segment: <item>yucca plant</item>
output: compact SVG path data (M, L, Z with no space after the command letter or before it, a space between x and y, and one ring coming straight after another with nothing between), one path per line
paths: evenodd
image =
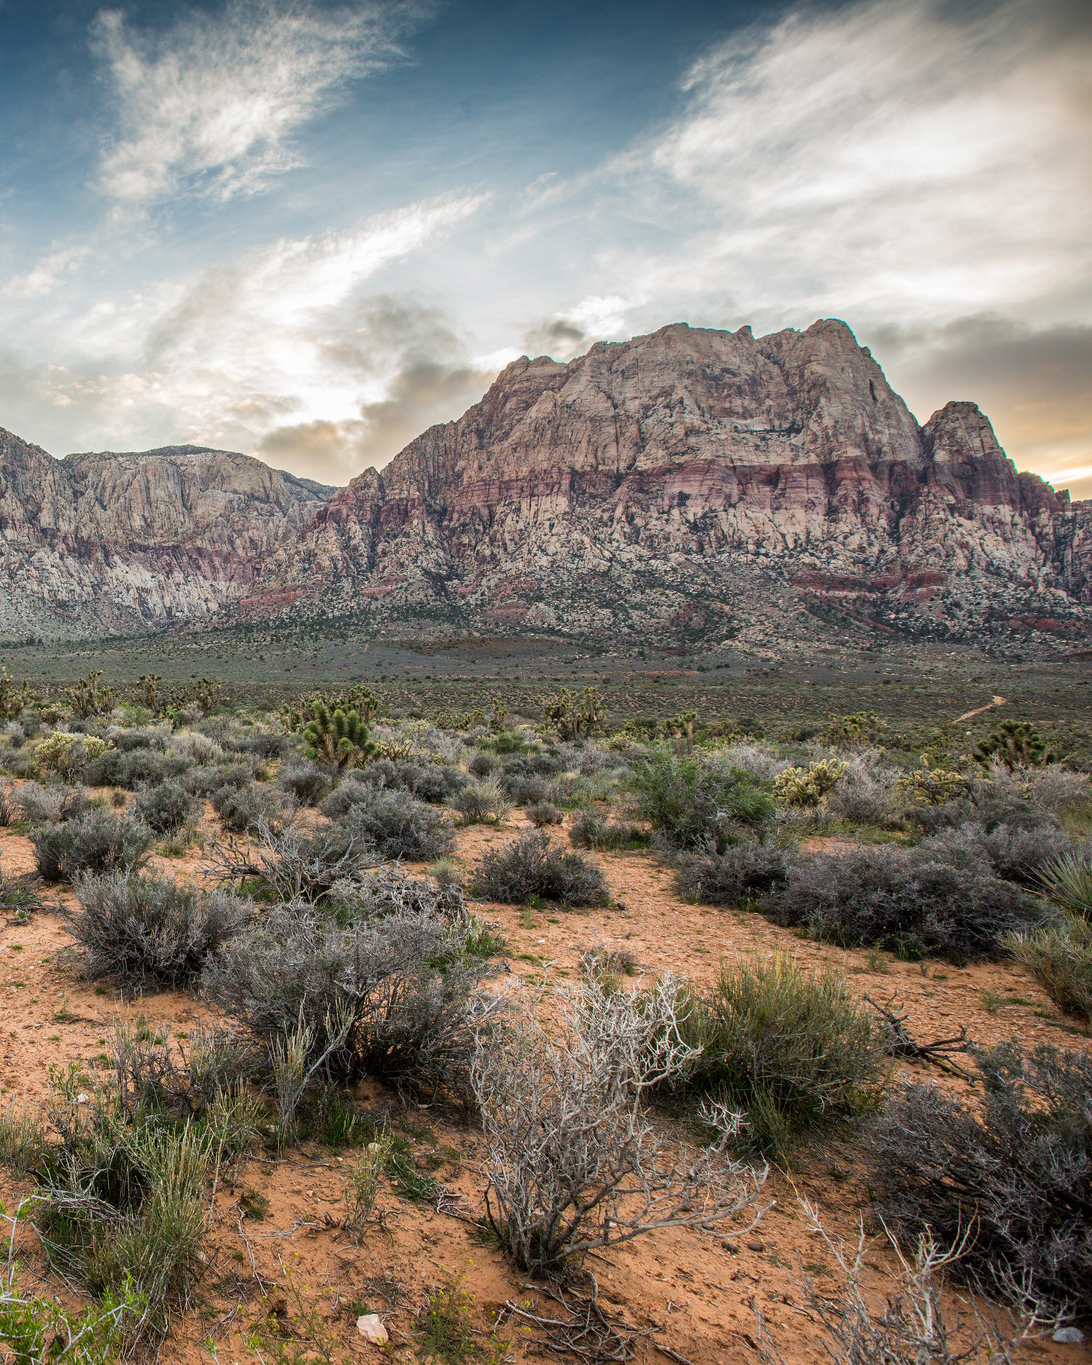
M1065 909L1092 922L1092 859L1074 852L1057 856L1041 873L1039 880L1046 894Z
M346 711L339 707L332 710L321 699L313 703L313 714L303 731L305 753L311 760L344 770L359 767L376 753L377 747L370 737L368 728L356 710Z

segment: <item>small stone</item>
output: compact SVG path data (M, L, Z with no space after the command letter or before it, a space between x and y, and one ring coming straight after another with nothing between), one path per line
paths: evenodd
M759 1241L752 1241L747 1244L749 1250L758 1253L764 1252L766 1248L764 1243Z
M358 1317L357 1322L357 1329L359 1334L371 1343L379 1345L386 1344L389 1340L389 1335L378 1314L369 1314Z
M1085 1334L1078 1328L1070 1326L1060 1328L1053 1333L1052 1338L1054 1342L1065 1344L1081 1344L1085 1339Z

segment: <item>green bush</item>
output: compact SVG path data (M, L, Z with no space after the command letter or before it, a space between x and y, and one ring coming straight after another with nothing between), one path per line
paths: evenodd
M251 832L258 828L260 822L272 823L275 819L279 809L274 793L253 782L243 786L225 785L212 793L210 801L226 830L235 833Z
M1008 945L1016 958L1031 974L1046 994L1063 1013L1086 1020L1092 1019L1092 922L1079 915L1065 914L1060 920L1031 934L1013 936L1008 941Z
M586 811L577 816L570 827L569 838L574 845L599 850L646 848L650 841L650 833L644 826L631 821L618 821L606 818L596 812Z
M124 815L114 816L102 809L94 808L80 817L35 830L29 835L35 849L37 871L48 882L69 881L79 873L102 873L134 869L143 863L154 840L153 831L143 822Z
M191 765L187 760L162 754L147 748L142 748L127 752L116 748L109 749L87 763L81 774L81 780L90 786L114 786L134 790L142 786L152 785L180 775Z
M692 992L690 1012L680 1028L685 1041L701 1053L686 1084L687 1092L707 1095L745 1114L744 1142L758 1152L783 1160L795 1144L835 1122L855 1119L875 1111L881 1104L885 1071L883 1036L837 975L806 973L792 956L778 955L771 959L724 965L708 993Z
M775 811L772 799L748 774L734 767L721 756L684 758L663 750L654 750L635 767L633 781L638 797L636 812L639 818L647 819L665 842L676 849L693 849L713 846L719 853L738 839L745 830L761 827Z
M70 1103L54 1105L52 1118L61 1138L40 1172L36 1218L39 1237L53 1270L99 1296L139 1295L143 1302L143 1327L156 1336L165 1334L172 1311L188 1306L204 1265L202 1247L208 1224L205 1185L212 1154L209 1136L188 1124L176 1131L145 1120L131 1126L107 1099L97 1095L88 1107Z
M483 779L471 782L456 793L451 802L451 806L458 813L462 824L498 824L511 812L511 805L495 778L488 777Z
M544 830L532 830L527 832L501 849L486 851L470 874L469 885L472 893L497 902L520 905L536 898L575 907L603 906L610 901L610 891L601 867L580 855L554 845Z

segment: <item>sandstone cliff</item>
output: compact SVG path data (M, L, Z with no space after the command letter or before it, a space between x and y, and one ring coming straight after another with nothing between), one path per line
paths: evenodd
M239 596L269 554L318 510L334 490L275 471L243 454L176 446L138 454L78 454L59 460L0 429L0 639L77 638L126 633L206 618Z
M376 627L423 631L554 632L628 645L739 638L759 646L809 638L822 620L873 631L957 638L992 633L1087 639L1092 611L1092 503L1071 504L1034 475L1018 475L975 404L954 401L920 427L844 323L829 320L764 337L674 325L621 344L600 343L570 364L524 358L505 368L483 399L457 421L426 430L381 472L366 470L276 551L235 612L244 620L273 615L348 616Z

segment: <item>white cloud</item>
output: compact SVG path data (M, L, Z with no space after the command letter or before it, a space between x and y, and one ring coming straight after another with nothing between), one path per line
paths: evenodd
M72 273L93 253L88 245L77 245L56 250L40 258L25 274L12 278L4 287L3 292L11 296L30 299L50 295L64 279Z
M392 37L411 12L402 5L363 1L319 9L287 0L232 0L216 17L194 9L156 38L133 33L120 10L105 10L95 20L94 45L116 99L119 133L100 159L98 182L103 193L122 209L138 211L184 191L223 200L260 191L271 177L299 163L291 137L302 124L330 105L347 82L382 64L392 54Z
M677 121L612 164L603 179L634 217L673 233L668 250L613 251L608 258L614 270L652 299L707 299L761 322L763 315L948 318L982 309L1029 307L1092 271L1092 186L1092 47L1078 28L1060 42L1041 23L1054 7L1027 0L944 9L930 0L874 0L826 12L796 11L775 26L729 42L693 68L685 84L687 104Z
M274 432L289 426L313 434L297 443L303 467L318 423L351 430L353 440L338 447L354 466L335 469L330 456L321 473L346 479L358 471L361 452L367 452L370 426L412 435L404 418L395 421L387 405L395 398L405 407L407 366L425 405L435 403L434 386L460 395L479 380L463 376L449 337L445 337L443 374L429 376L423 359L439 326L434 317L396 347L381 341L398 329L360 294L363 287L388 266L416 252L479 210L482 196L448 196L372 217L356 230L277 242L193 278L165 282L144 294L103 300L66 324L66 341L84 355L66 367L51 366L42 384L52 406L84 410L115 449L174 439L254 451ZM375 454L387 457L394 451L382 444ZM292 451L292 443L283 439L277 448Z

